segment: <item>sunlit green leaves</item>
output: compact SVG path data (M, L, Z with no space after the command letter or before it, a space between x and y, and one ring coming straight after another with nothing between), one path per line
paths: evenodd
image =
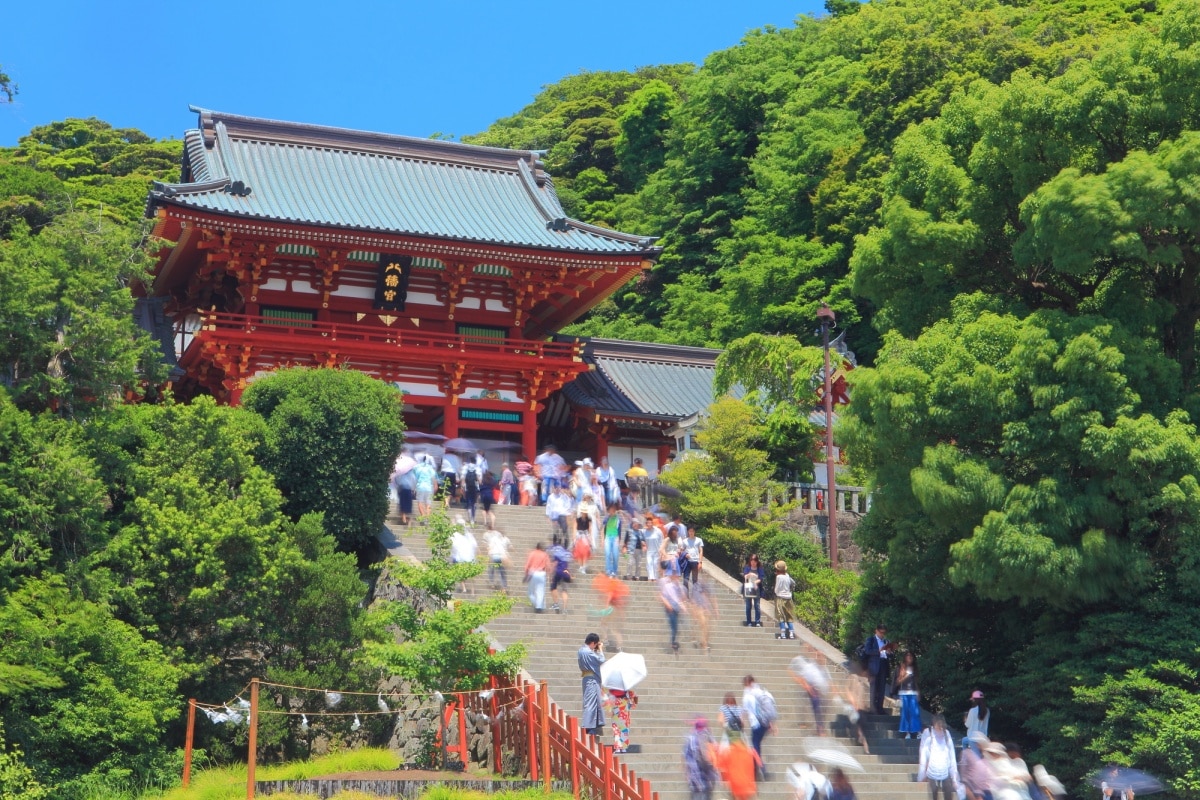
M253 383L242 398L245 406L266 420L266 440L257 455L265 468L271 472L286 499L285 511L295 519L309 512L323 512L325 527L343 550L354 551L375 540L387 512L387 482L404 436L400 393L389 385L352 369L294 369L280 370Z

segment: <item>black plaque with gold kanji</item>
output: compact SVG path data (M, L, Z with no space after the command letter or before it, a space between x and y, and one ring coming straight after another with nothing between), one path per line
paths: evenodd
M402 255L380 254L375 299L375 307L379 309L400 311L404 311L413 257Z

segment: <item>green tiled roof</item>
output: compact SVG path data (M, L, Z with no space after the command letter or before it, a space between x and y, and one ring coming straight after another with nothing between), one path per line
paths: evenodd
M147 213L166 205L259 220L573 252L658 255L653 239L614 231L567 219L537 153L261 119L194 109L200 116L199 128L185 133L182 183L153 185Z

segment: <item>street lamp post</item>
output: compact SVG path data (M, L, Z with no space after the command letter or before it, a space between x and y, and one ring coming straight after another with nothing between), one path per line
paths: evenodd
M826 505L828 520L829 557L832 568L836 570L838 566L838 539L836 487L833 435L833 413L832 376L830 352L830 330L836 323L835 312L824 302L817 313L817 319L821 327L824 356L824 391L825 439L827 482L827 496Z

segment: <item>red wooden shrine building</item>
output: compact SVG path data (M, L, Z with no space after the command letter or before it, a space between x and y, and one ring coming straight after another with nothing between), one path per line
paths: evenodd
M183 398L206 393L233 404L254 377L286 365L348 365L398 386L404 393L407 426L448 436L474 436L512 442L530 456L537 451L537 419L549 397L589 369L580 341L549 338L651 265L661 252L653 240L567 219L537 153L268 120L195 109L200 127L186 132L181 181L154 185L147 204L157 235L175 243L164 250L138 308L142 323L158 333L175 366L174 392Z

